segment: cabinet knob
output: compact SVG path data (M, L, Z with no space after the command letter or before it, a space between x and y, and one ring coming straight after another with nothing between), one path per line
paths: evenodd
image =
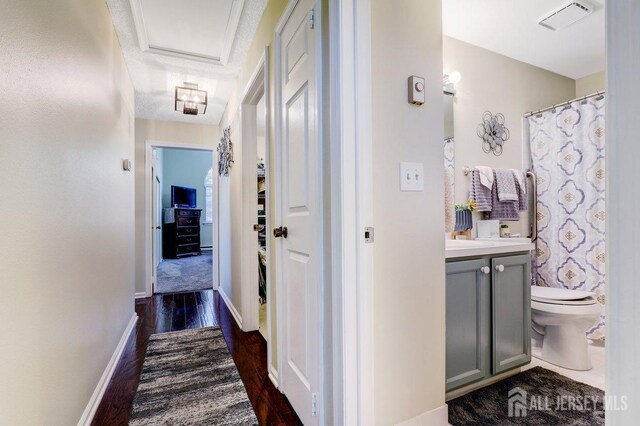
M483 274L489 274L490 272L490 268L487 266L483 266L485 267L481 267L480 270Z
M496 266L496 270L500 272L503 272L505 269L504 265L501 264Z

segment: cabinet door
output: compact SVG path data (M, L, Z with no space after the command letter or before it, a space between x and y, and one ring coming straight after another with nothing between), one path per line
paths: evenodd
M487 377L490 371L490 362L489 358L490 350L489 342L490 334L490 296L489 261L484 259L477 260L458 261L447 263L446 270L446 391L451 390Z
M530 339L531 317L530 282L531 274L530 255L516 255L492 259L492 304L493 346L492 351L493 357L493 374L497 374L528 363L531 359L531 344Z

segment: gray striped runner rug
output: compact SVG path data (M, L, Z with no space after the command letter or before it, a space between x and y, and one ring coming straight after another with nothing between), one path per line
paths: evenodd
M150 337L144 361L139 385L135 395L129 424L134 426L163 424L182 425L257 425L258 423L245 389L220 329L211 327L166 333L155 334Z

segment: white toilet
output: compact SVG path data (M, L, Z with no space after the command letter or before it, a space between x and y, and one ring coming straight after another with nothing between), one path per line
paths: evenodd
M595 298L595 294L591 292L548 287L531 286L531 307L533 355L549 363L565 368L575 370L591 370L591 365L588 352L588 343L585 333L598 320L600 313L600 309Z

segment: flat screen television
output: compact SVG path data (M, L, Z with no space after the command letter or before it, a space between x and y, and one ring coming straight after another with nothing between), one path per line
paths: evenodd
M171 185L171 205L175 207L190 208L196 208L196 189L184 187L176 186Z

